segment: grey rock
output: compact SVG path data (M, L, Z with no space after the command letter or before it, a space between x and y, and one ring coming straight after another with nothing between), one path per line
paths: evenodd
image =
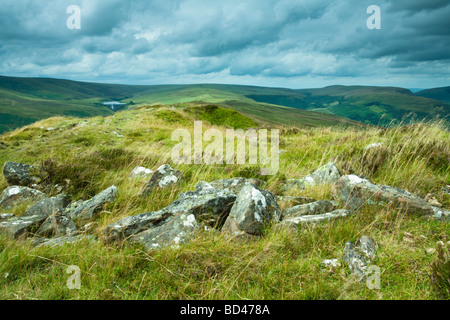
M306 197L290 196L276 196L276 200L280 207L292 207L298 205L312 203L318 201L315 199Z
M306 204L298 205L281 211L281 219L292 218L305 215L315 215L322 214L333 211L336 207L331 201L325 200L320 200L315 202Z
M214 188L208 183L204 182L200 182L196 187L196 191L190 191L180 194L178 199L168 206L158 211L143 213L125 218L107 226L104 233L106 242L111 242L123 240L133 235L169 222L173 217L183 214L187 216L193 214L198 223L203 223L209 226L214 227L221 225L229 213L236 198L235 194L228 190L221 190Z
M115 186L111 186L98 194L89 200L86 201L79 205L73 210L68 210L69 216L74 222L81 221L86 221L95 218L101 211L106 203L111 203L116 199L117 189Z
M45 221L46 217L41 215L35 215L33 216L29 216L13 217L8 219L4 221L0 221L0 232L3 233L12 238L18 239L19 238L24 238L26 237L35 230L37 230L41 224Z
M332 191L335 197L341 200L344 204L345 208L354 211L356 211L367 205L383 205L392 204L404 211L412 214L433 216L434 212L433 207L424 200L404 190L393 187L374 184L368 179L354 175L348 175L340 178L333 187Z
M136 166L130 174L129 177L131 179L135 178L139 178L146 177L153 173L153 171L147 168L139 166Z
M340 218L344 218L350 215L350 211L342 209L338 209L331 212L316 215L296 216L297 217L287 218L283 219L279 224L279 227L292 227L296 228L300 223L300 225L305 224L315 224L319 223L326 222Z
M34 204L25 211L24 216L41 215L48 217L57 212L67 207L71 200L71 198L69 195L61 194L55 197L42 199Z
M77 232L77 228L74 222L70 218L66 212L59 210L48 217L38 230L36 234L43 237L53 237L51 236L59 237L64 236L73 235Z
M24 186L30 186L33 184L40 183L42 179L46 176L46 174L42 167L33 166L26 164L14 162L5 162L3 169L3 173L9 185Z
M348 265L352 273L353 273L362 281L364 280L367 274L367 269L370 263L375 259L378 246L376 242L372 237L363 236L356 242L356 246L353 242L349 241L345 244L344 254L343 259L344 263Z
M39 239L41 240L37 242L34 244L38 247L53 247L60 246L68 244L72 244L84 241L89 241L87 242L92 243L96 241L95 237L91 235L78 235L74 236L70 236L60 237L49 239Z
M236 178L227 179L223 179L210 182L211 186L217 189L227 189L236 194L237 195L241 190L243 186L247 184L251 184L257 187L258 188L262 188L265 184L265 182L261 180L254 178L247 179L242 177L234 177Z
M327 259L322 261L322 265L326 266L324 267L329 267L333 269L341 267L341 264L338 259Z
M450 220L450 210L448 210L441 208L432 206L433 212L433 219L439 220L442 221L446 221Z
M18 205L26 203L34 203L44 198L47 198L45 194L37 190L22 186L10 186L3 191L0 196L0 208L8 210Z
M194 214L179 214L171 219L166 223L159 226L152 227L147 230L132 236L131 235L130 242L139 243L143 244L146 249L149 250L169 246L176 247L188 241L195 231L199 229L199 225L196 220Z
M336 182L341 176L339 171L334 163L335 162L330 162L303 178L297 179L291 179L282 187L281 191L285 192L297 188L298 190L302 190L308 187L318 185L331 184Z
M268 191L259 189L253 185L249 184L245 184L242 188L238 195L227 220L234 220L225 223L223 230L225 232L229 231L229 227L235 223L239 229L251 235L261 235L263 227L269 222L273 221L277 222L280 217L280 210L274 195Z
M366 150L378 148L384 145L382 144L384 143L379 142L381 143L373 143L368 145L363 149Z
M141 193L142 196L146 196L150 194L155 188L164 188L178 183L182 180L184 176L182 172L178 170L173 169L168 163L159 167L153 174L148 182L143 186Z
M5 220L6 220L15 216L14 214L8 213L4 213L0 214L0 221Z

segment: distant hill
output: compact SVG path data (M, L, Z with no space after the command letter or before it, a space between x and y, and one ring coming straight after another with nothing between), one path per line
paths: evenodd
M86 117L111 115L114 111L102 104L106 101L119 101L133 107L155 104L179 104L195 102L212 103L233 109L251 117L261 123L272 124L282 124L306 127L341 125L349 126L356 125L360 122L376 125L386 125L393 121L399 122L408 115L414 114L420 119L433 117L437 115L444 117L450 115L450 106L443 88L425 90L414 94L408 89L388 87L352 86L333 86L317 89L294 89L235 85L207 84L181 85L124 85L93 83L49 78L21 78L0 76L0 133L49 117L61 115ZM426 96L436 90L435 99Z
M417 92L415 95L428 98L444 101L448 103L450 103L450 86L446 87L444 87L438 88L428 89Z

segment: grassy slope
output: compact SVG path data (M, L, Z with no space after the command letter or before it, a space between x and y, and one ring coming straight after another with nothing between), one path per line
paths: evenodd
M415 94L415 95L438 100L444 101L448 103L450 103L450 85L449 87L435 88L423 90L416 93Z
M260 241L241 243L225 238L215 231L201 232L189 243L178 249L169 248L145 253L138 247L82 243L54 248L36 248L0 237L0 297L7 299L435 299L443 298L430 280L431 268L438 255L424 253L427 248L436 248L436 240L449 241L450 225L401 214L392 208L374 209L368 208L351 217L323 226L300 228L294 232L269 229ZM222 110L211 116L206 111L184 110L154 106L119 112L106 118L98 117L83 120L75 118L51 118L0 136L6 147L0 150L0 166L6 161L19 161L34 164L50 159L60 166L55 179L62 183L67 177L72 181L67 190L76 198L87 198L113 184L119 188L118 199L106 208L95 222L95 234L101 236L105 226L127 216L159 209L171 203L182 192L194 189L195 183L238 176L258 177L258 168L250 165L184 165L177 167L184 172L186 179L181 185L152 194L145 200L135 196L146 180L129 180L128 175L136 165L154 169L170 160L170 150L175 143L170 138L174 128L193 129L193 121L199 117L206 121L226 119L228 113ZM448 162L450 151L450 134L437 125L420 125L392 129L351 127L346 129L339 128L283 129L279 147L286 151L280 155L280 171L274 176L266 177L268 190L278 194L283 179L302 177L331 160L336 161L342 173L359 173L371 178L374 182L403 188L422 197L431 192L445 207L450 208L450 199L441 192L441 188L450 181ZM375 264L381 268L381 290L369 290L364 284L356 283L345 267L332 271L321 266L322 259L341 258L346 240L354 241L362 235L369 235L376 239L380 247ZM78 265L82 271L82 290L70 290L65 286L68 276L65 271L68 265ZM330 186L311 188L295 194L320 199L331 199ZM363 151L365 146L374 142L384 142L384 147L369 153ZM240 118L235 127L253 126L253 122ZM413 234L414 242L406 242L405 232ZM6 181L0 176L0 189L6 188ZM25 208L18 208L14 213L21 214ZM113 130L125 136L118 137ZM204 131L211 126L205 123Z

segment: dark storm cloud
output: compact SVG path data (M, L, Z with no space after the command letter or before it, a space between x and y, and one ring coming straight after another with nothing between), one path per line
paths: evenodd
M346 82L374 82L392 79L387 85L415 86L430 78L428 86L448 85L450 70L450 2L438 0L360 0L328 1L288 0L209 1L203 0L134 0L130 1L108 0L54 0L42 1L20 0L2 0L0 7L0 74L23 76L46 76L101 81L166 83L171 82L230 82L300 87L306 83L328 84ZM79 5L82 13L82 30L69 30L66 26L68 5ZM366 27L367 7L374 4L381 8L382 30L370 30Z

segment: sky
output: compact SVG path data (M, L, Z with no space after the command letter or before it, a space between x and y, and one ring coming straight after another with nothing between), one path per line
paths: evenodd
M425 88L450 86L450 0L343 0L339 1L327 0L246 0L0 0L0 75L27 77L48 77L111 83L140 84L222 83L294 88L313 88L331 85L364 85L397 86L407 88ZM371 4L380 7L380 29L369 29L367 24L374 12L366 13ZM71 4L80 7L80 29L68 29L67 20L73 21L73 12L66 13Z

